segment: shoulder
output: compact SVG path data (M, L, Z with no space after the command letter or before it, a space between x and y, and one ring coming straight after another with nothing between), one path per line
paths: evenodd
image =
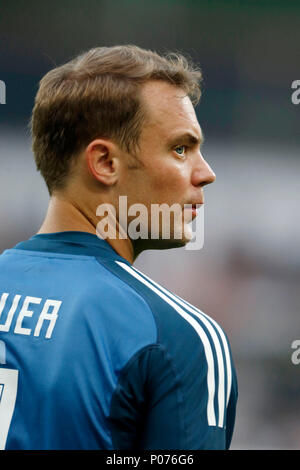
M158 343L164 343L170 341L173 343L175 339L179 345L183 343L186 345L187 340L191 343L199 343L202 348L208 350L212 342L218 349L218 344L228 346L228 342L224 332L217 322L202 311L162 286L140 271L127 263L118 260L110 263L109 269L133 292L145 301L154 316L158 331Z
M103 263L103 259L98 261L105 266L105 268L113 274L115 279L115 285L122 289L125 296L128 294L128 298L135 298L140 300L144 304L147 311L151 311L152 316L157 328L157 342L160 344L170 339L172 343L179 332L194 335L194 330L187 319L187 315L176 302L170 297L174 295L169 291L165 289L147 276L128 263L118 260L113 260ZM180 335L177 340L180 342Z
M153 409L162 409L161 413L168 413L175 408L181 415L174 421L187 424L186 430L196 429L200 422L205 423L210 427L225 428L227 416L226 411L230 396L235 372L228 339L218 323L202 311L163 287L135 268L121 261L116 261L109 269L143 299L151 310L157 327L157 341L137 351L124 368L114 399L114 404L119 403L130 396L133 401L143 402L143 391L146 386ZM157 419L158 425L157 434L162 425L158 412ZM183 436L185 426L181 425L179 430ZM119 406L113 407L111 411L117 410ZM188 431L192 436L196 433Z
M114 260L104 260L101 258L94 258L91 265L86 267L85 272L81 272L84 283L82 299L86 299L87 304L91 311L96 312L97 323L102 325L105 331L120 342L119 347L124 343L134 343L136 351L146 345L156 343L158 334L157 325L151 306L141 293L128 283L126 279L118 274L120 269Z

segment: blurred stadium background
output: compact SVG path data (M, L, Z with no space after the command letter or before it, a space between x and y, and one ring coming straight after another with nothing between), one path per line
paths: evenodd
M291 82L300 78L299 60L300 50L300 1L282 1L118 0L85 0L35 1L13 0L0 3L0 79L6 83L6 104L0 106L0 252L25 238L32 236L40 227L48 203L48 194L41 178L34 166L27 126L39 79L52 67L91 47L130 43L162 52L175 50L188 54L201 66L204 75L203 94L197 113L206 138L202 152L218 176L216 182L205 190L205 242L202 251L172 250L161 252L144 252L135 265L156 280L196 305L223 325L231 342L239 379L239 400L232 449L300 449L300 367L291 362L291 343L300 337L299 304L300 260L299 239L300 107L291 103Z

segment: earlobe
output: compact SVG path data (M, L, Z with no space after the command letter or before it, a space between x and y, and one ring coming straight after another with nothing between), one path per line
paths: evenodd
M115 184L117 177L117 161L114 143L101 139L97 139L89 144L85 152L86 156L86 160L89 171L89 173L101 183L109 186Z

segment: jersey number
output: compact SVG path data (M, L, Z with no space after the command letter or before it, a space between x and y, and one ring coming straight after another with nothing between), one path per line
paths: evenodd
M0 368L0 450L4 450L5 448L8 433L15 406L16 398L17 394L18 380L18 370L10 369Z

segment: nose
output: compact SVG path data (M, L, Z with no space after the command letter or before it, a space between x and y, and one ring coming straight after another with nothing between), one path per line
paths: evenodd
M197 162L197 164L194 169L192 175L192 184L195 186L204 186L210 184L214 182L216 178L216 175L205 159L203 157L201 153L200 152L200 157Z

